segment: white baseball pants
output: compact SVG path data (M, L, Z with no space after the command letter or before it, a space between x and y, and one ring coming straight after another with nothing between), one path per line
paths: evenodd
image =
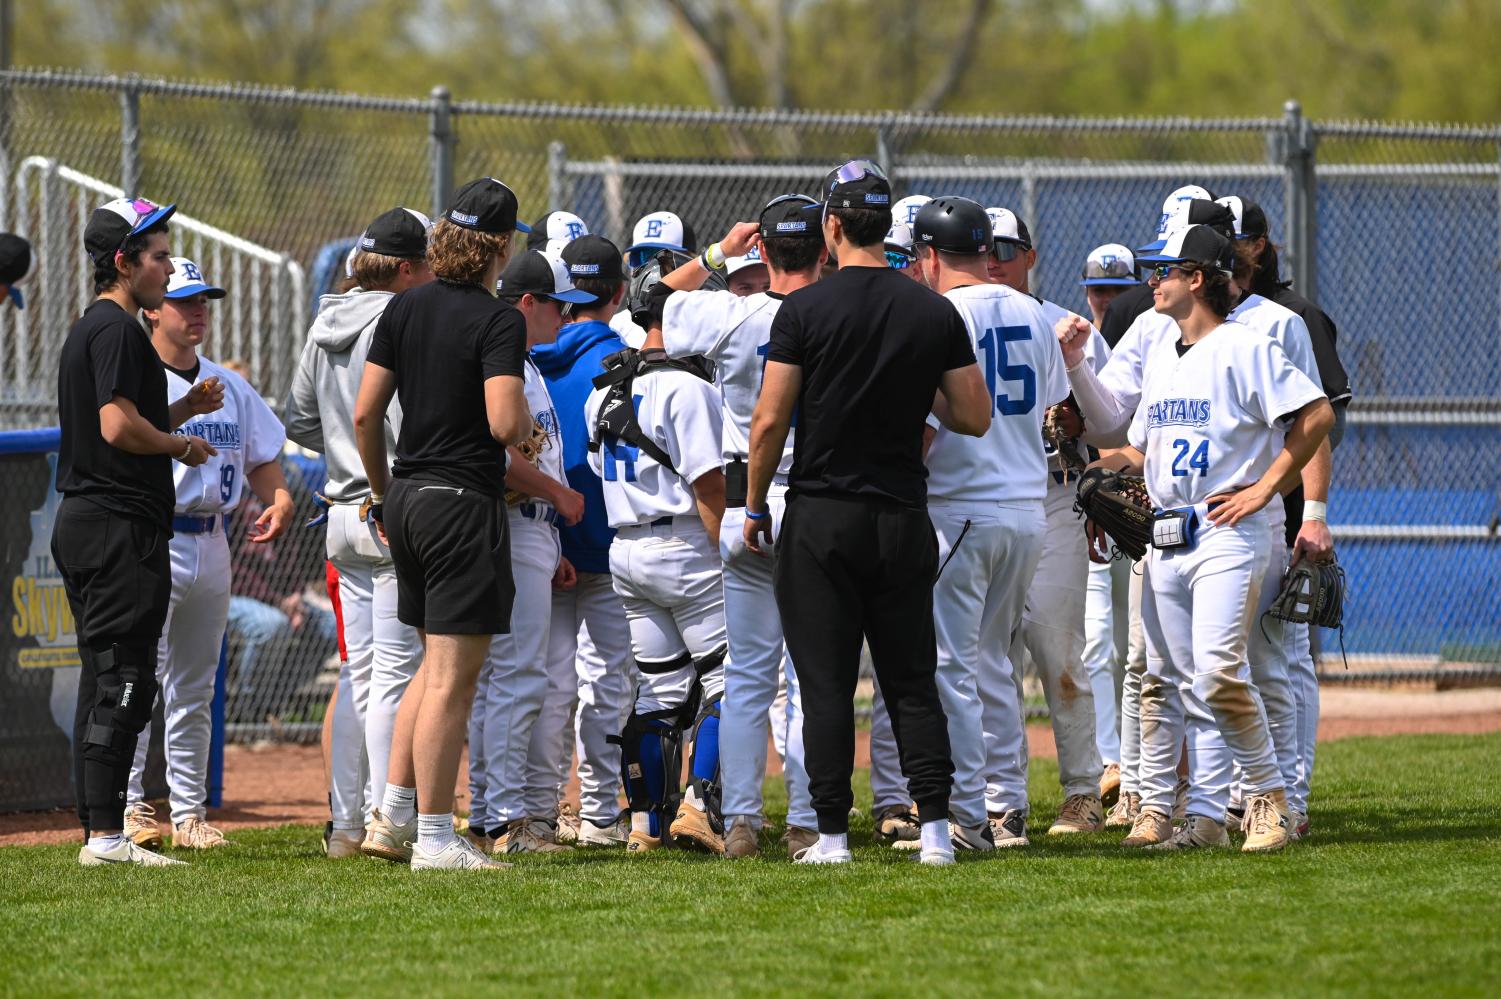
M1128 648L1122 685L1120 712L1121 723L1120 738L1121 792L1139 793L1139 775L1141 751L1141 684L1146 671L1146 644L1142 623L1142 600L1148 569L1147 559L1134 563L1127 561L1130 568L1128 583Z
M1128 579L1132 563L1126 559L1117 559L1106 564L1089 562L1085 606L1085 640L1082 656L1090 679L1096 718L1096 745L1104 764L1121 763L1120 706L1129 638Z
M1289 809L1303 814L1307 813L1315 754L1320 708L1320 693L1315 661L1312 654L1309 624L1284 622L1284 629L1289 673L1297 708L1297 743L1298 753L1296 779L1288 788Z

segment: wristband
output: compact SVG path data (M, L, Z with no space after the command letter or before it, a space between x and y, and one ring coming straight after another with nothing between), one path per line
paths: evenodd
M769 517L769 511L765 511L757 513L751 511L747 508L745 511L745 515L748 519L760 521Z
M182 462L186 460L191 454L193 446L191 438L185 438L185 448L183 452L175 457L177 461Z
M1305 500L1303 506L1303 521L1319 521L1327 524L1327 502Z
M720 244L717 242L710 245L701 256L701 260L706 269L713 271L720 271L726 268L726 260L725 256L720 248Z

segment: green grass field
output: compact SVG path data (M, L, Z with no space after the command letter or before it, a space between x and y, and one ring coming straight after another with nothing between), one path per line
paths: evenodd
M734 863L670 851L630 860L617 851L586 851L559 859L525 858L514 870L491 875L415 874L374 861L327 862L318 855L315 832L303 827L238 833L235 848L198 858L188 870L80 869L75 846L0 849L0 995L386 995L440 992L445 995L908 994L1070 995L1075 994L1494 995L1501 990L1501 835L1495 811L1501 800L1501 736L1350 739L1322 747L1313 839L1274 856L1148 854L1121 850L1116 833L1052 843L930 870L870 843L868 824L855 829L856 864L840 869L793 867L782 857ZM1034 827L1044 828L1060 798L1053 764L1033 763Z

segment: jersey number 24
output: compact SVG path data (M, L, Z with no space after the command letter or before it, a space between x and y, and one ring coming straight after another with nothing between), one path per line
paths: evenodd
M1207 475L1209 460L1207 439L1201 439L1195 448L1189 440L1179 438L1173 441L1173 447L1177 449L1172 465L1172 475L1177 476L1191 476L1195 470L1202 477Z
M985 355L984 371L989 391L994 400L997 414L1004 416L1029 414L1035 407L1037 391L1035 371L1029 364L1008 364L1006 343L1032 340L1032 332L1030 326L1004 326L986 329L978 344ZM997 379L1008 382L1020 382L1021 392L1020 397L1005 393L996 394Z

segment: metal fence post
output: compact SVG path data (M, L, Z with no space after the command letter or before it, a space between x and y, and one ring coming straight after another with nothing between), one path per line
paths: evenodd
M567 188L566 167L567 157L565 144L556 140L549 143L547 148L548 160L548 200L550 212L566 210Z
M875 136L875 161L883 167L887 172L890 181L895 187L897 179L897 171L894 163L891 158L892 154L888 139L887 130L883 127L877 129Z
M432 202L432 215L435 219L446 209L451 198L453 187L453 156L455 140L451 108L451 95L447 88L441 85L433 88L431 95L432 106L430 116L430 155Z
M1303 117L1301 105L1297 100L1289 100L1284 104L1285 144L1283 148L1284 160L1288 175L1286 214L1291 277L1300 294L1311 300L1317 300L1317 185L1315 167L1316 138L1311 123Z
M128 197L136 197L140 192L140 96L138 86L131 79L119 92L121 112L121 187Z

